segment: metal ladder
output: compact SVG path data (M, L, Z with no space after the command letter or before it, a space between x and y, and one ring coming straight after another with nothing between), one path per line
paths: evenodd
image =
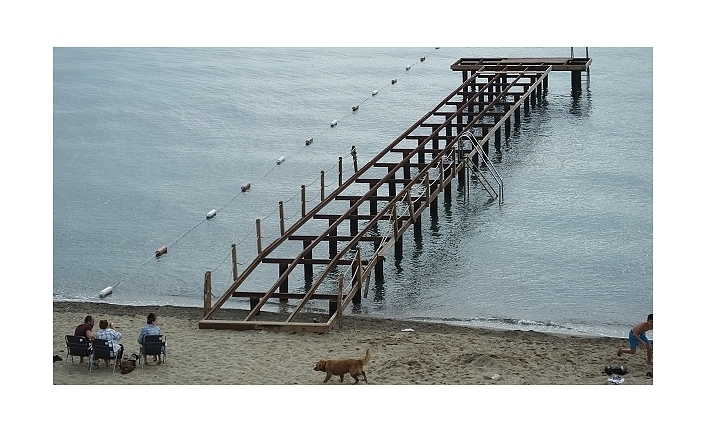
M494 199L499 199L499 204L503 204L503 183L502 179L486 153L485 153L474 135L468 132L464 132L459 139L459 146L463 148L463 138L469 140L479 156L479 160L483 162L488 167L488 171L497 184L498 190L496 191L491 183L482 172L479 167L474 164L469 156L464 158L464 162L468 168L470 168L473 173L489 194Z

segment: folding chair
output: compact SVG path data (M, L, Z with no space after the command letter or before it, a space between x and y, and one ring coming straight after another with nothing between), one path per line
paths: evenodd
M166 365L166 335L149 335L145 336L140 350L141 368L144 369L144 364L146 361L148 356L156 355L162 359L162 363Z
M114 359L113 372L114 373L118 362L122 356L122 350L116 355L114 351L112 346L111 341L100 339L94 339L92 343L92 354L90 358L89 373L90 373L92 369L93 361L98 361L96 360L103 359L109 361Z
M86 337L80 336L66 335L65 337L67 353L66 357L71 356L72 364L74 356L89 358L91 354L91 348ZM65 361L65 365L69 361Z

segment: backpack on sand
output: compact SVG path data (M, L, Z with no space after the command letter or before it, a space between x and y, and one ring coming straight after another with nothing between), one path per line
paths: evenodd
M622 364L612 364L610 365L605 367L604 373L609 374L613 374L624 375L628 373L628 369L626 365Z

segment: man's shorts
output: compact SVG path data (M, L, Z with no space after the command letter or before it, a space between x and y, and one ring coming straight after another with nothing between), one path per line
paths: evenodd
M636 349L640 343L638 339L634 334L632 330L629 333L629 344L631 349ZM643 341L649 345L651 345L648 339L647 338L646 333L643 332L640 336L639 338Z

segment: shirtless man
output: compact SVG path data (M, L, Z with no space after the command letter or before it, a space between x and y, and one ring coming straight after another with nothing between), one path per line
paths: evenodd
M646 332L653 329L653 314L649 314L646 321L639 323L629 331L629 341L630 349L624 348L619 348L617 355L620 356L624 353L629 354L634 354L638 345L640 344L644 345L647 350L647 363L652 366L652 356L653 358L652 346L646 336Z

